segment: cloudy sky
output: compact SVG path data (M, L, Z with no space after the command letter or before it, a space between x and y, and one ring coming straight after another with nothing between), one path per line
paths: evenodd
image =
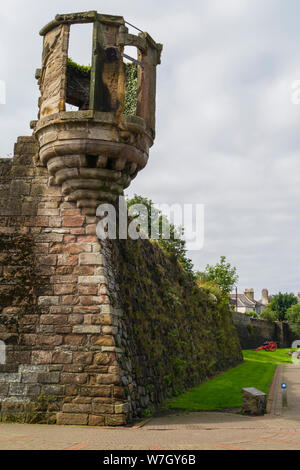
M119 15L151 34L156 41L164 44L162 63L158 71L157 108L157 136L147 168L140 173L130 188L130 194L138 193L158 203L205 203L205 243L202 250L189 252L196 268L203 269L207 263L214 265L222 254L238 269L240 290L253 287L259 300L261 288L268 288L270 292L287 291L300 292L299 208L300 198L300 105L292 103L292 86L300 77L300 2L296 0L140 0L64 0L47 2L35 0L11 0L1 4L0 29L0 79L7 83L7 104L0 106L1 137L0 144L0 156L5 157L11 154L17 136L30 134L29 123L37 114L38 89L34 77L35 69L40 66L42 41L38 31L58 13L90 10ZM87 34L74 31L72 58L87 63L91 60Z

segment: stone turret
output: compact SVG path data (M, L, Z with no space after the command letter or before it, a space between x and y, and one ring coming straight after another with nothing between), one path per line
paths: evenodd
M50 185L61 186L65 202L73 202L87 215L95 215L97 206L103 202L114 202L137 174L148 163L149 149L153 144L155 133L156 66L160 63L162 46L154 41L148 33L129 34L124 17L99 14L95 11L81 13L57 15L54 20L43 28L40 33L43 37L42 68L37 70L36 74L41 92L38 121L33 121L32 126L39 145L39 163L48 168ZM90 68L78 67L68 57L70 25L78 23L93 23L92 63ZM131 110L126 109L126 101L130 89L128 68L123 61L125 46L136 46L138 53L138 60L133 61L137 76ZM78 111L66 111L67 103L77 107Z

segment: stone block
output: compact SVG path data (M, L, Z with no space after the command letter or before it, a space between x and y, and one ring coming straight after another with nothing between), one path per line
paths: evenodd
M9 387L9 395L24 396L25 392L25 385L23 384L15 383L11 383Z
M42 394L47 395L62 396L64 393L64 386L62 385L57 385L52 384L48 385L43 385L42 388Z
M1 381L0 386L0 395L3 396L7 396L9 391L9 384L5 383L2 383Z
M126 415L122 414L113 414L111 415L106 415L105 418L105 424L108 426L122 426L126 424Z
M82 386L81 389L81 394L82 396L95 397L111 397L112 391L112 386L103 385L101 386Z
M79 284L98 284L105 283L106 281L106 279L102 276L79 276L78 279Z
M103 265L103 259L101 254L95 253L81 253L79 256L79 264L82 265Z
M67 403L63 405L62 411L68 413L76 413L74 414L81 413L89 413L91 410L91 404L79 404L71 403Z
M88 422L89 426L101 426L105 424L105 418L104 416L90 415L89 416L89 420Z
M110 413L108 414L114 413L114 405L112 404L92 403L92 409L93 413L98 414L103 414Z
M38 303L41 307L42 306L59 305L59 297L57 296L40 296L38 299Z
M93 359L93 353L91 352L75 352L74 355L74 360L73 358L74 363L87 365L92 363Z
M85 219L85 217L76 215L78 216L64 216L62 222L63 226L68 227L79 227L83 226Z
M76 346L85 345L87 342L87 337L83 335L79 335L69 334L71 335L66 335L64 339L64 344L67 345Z
M100 384L108 384L108 385L112 384L116 385L120 385L120 376L115 374L100 374L98 375L97 376L97 383Z
M113 337L109 335L105 336L93 336L91 339L91 344L94 346L106 346L111 347L115 346L115 342ZM101 328L99 327L98 327L99 329Z
M52 359L52 363L57 364L68 364L72 363L72 352L62 351L55 351L53 354Z
M264 415L266 408L266 394L255 388L246 388L242 389L242 393L243 403L242 411L247 414L252 415Z
M111 363L112 359L110 355L109 354L100 352L101 353L96 353L94 356L94 363L97 365L107 365Z
M60 381L60 373L58 372L51 372L47 373L42 373L38 374L38 378L37 383L44 384L58 384Z
M61 345L63 341L63 337L59 335L39 335L37 341L40 346L57 346Z
M60 380L62 384L85 384L87 381L87 374L81 373L82 374L70 373L63 373L61 374L61 378Z
M84 325L77 325L73 326L73 333L78 334L96 334L101 332L101 328L99 326L95 325L88 325L82 324Z
M88 414L83 414L63 413L57 413L57 424L60 425L87 425L88 423Z
M115 413L118 414L127 414L129 410L129 406L128 403L123 403L121 404L116 404L115 407Z
M41 393L41 386L37 384L28 384L26 385L25 386L25 396L39 396Z

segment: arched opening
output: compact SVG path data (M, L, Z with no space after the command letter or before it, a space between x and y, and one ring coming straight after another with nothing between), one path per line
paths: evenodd
M131 115L136 115L137 111L138 91L138 79L140 71L141 66L138 60L138 49L133 46L126 46L124 49L123 58L126 68L126 79L125 102L125 109L124 114Z
M89 109L91 70L92 43L93 35L93 26L92 22L87 24L76 24L72 25L70 31L68 56L67 73L67 85L66 108L67 111L73 111Z

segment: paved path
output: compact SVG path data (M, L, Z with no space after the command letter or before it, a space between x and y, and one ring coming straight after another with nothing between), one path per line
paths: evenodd
M262 417L249 417L231 413L208 412L190 413L180 413L162 417L153 418L141 427L125 428L112 428L69 426L59 426L15 424L0 424L0 449L19 449L86 450L90 449L97 450L149 450L193 450L197 449L214 450L227 450L300 449L300 366L292 364L280 368L276 376L271 396L270 413ZM288 385L288 408L282 408L280 384L283 379Z

